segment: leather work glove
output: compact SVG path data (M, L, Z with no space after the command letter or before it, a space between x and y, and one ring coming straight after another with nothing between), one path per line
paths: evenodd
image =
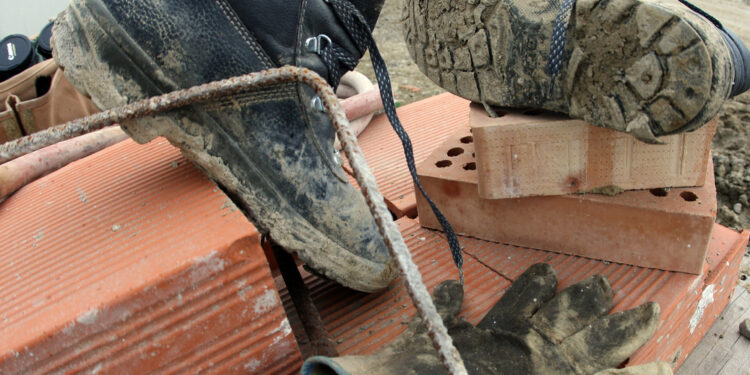
M664 362L654 362L643 365L621 369L614 369L653 336L659 321L659 306L651 301L629 311L606 315L612 307L613 292L607 279L601 275L592 276L555 295L557 279L550 265L540 263L532 266L520 276L476 327L456 316L462 307L463 290L460 284L453 280L443 282L436 287L432 298L470 374L586 374L609 375L620 374L661 375L672 374L671 368ZM301 371L302 375L333 374L341 375L442 374L448 373L440 361L420 319L415 317L405 332L393 343L380 352L372 355L337 357L312 357L305 361Z

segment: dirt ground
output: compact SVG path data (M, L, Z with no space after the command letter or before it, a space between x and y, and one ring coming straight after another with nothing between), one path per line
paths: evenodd
M748 200L750 180L750 91L727 102L719 116L719 127L713 142L713 153L718 201L718 209L717 222L731 228L750 228L750 204ZM400 21L402 0L386 0L384 8L374 32L376 42L389 70L397 106L406 104L445 92L420 72L409 56L402 34ZM750 290L750 248L744 258L739 282ZM356 69L375 81L370 60L366 57Z

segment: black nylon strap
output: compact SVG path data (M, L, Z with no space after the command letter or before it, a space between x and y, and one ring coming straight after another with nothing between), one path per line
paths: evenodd
M362 54L369 49L370 54L386 115L402 143L408 168L415 184L430 206L444 231L452 254L453 260L459 271L460 280L463 285L463 259L460 245L457 237L448 220L441 212L433 201L425 192L417 175L412 144L397 115L396 108L392 95L392 88L387 68L372 36L372 32L364 18L358 10L346 0L327 0L337 16L352 37L357 47Z
M356 67L358 60L350 56L346 51L346 50L334 44L330 44L320 50L320 55L329 70L328 75L328 82L333 88L337 87L343 74L348 71L352 70Z

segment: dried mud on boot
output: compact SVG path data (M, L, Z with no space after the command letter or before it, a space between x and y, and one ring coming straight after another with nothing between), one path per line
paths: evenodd
M750 228L750 201L747 187L750 186L750 93L745 93L727 101L718 114L719 125L712 147L716 174L717 194L719 209L717 216L717 223L733 228ZM402 34L403 24L412 8L406 7L412 2L397 0L387 0L378 23L373 33L387 63L394 82L419 88L418 92L401 88L396 84L394 88L397 101L405 105L420 100L437 95L445 91L424 75L412 60ZM358 70L375 80L367 57L362 60ZM750 4L741 0L727 1L728 6L737 7L744 10L750 10ZM750 277L750 265L748 265L746 275Z
M734 73L729 51L718 29L707 20L693 13L677 2L658 2L651 0L620 0L606 1L583 0L577 1L569 17L561 70L556 74L550 71L553 28L561 15L559 2L529 2L523 1L483 2L405 1L403 24L409 53L423 73L446 90L473 101L500 107L535 107L565 113L600 126L630 133L646 142L656 143L658 136L691 130L701 126L715 116L724 100L729 96Z
M203 104L198 104L154 117L121 124L124 130L139 143L163 135L189 159L216 181L257 228L322 274L348 287L368 292L383 289L396 277L396 270L361 194L349 184L342 167L333 161L333 129L325 113L312 111L308 105L314 95L312 88L299 84L281 84L261 90ZM252 42L231 23L232 17L214 3L181 4L177 13L170 11L175 4L169 0L150 3L146 19L140 3L122 4L105 0L75 0L56 20L53 36L55 58L73 85L102 108L111 108L148 97L213 80L274 67L261 50L228 48ZM170 32L175 17L201 34L175 34ZM191 54L197 47L234 64L213 64L213 60Z
M750 228L750 205L748 189L750 185L750 93L745 93L727 101L718 114L719 126L712 145L716 179L718 204L717 223L732 228ZM404 22L415 5L411 1L387 0L373 34L387 63L394 83L396 101L404 105L443 93L445 90L428 78L412 60L403 37ZM750 255L743 257L744 262L740 273L746 277L739 281L750 291ZM357 68L372 80L376 79L366 56ZM743 10L750 10L750 3L739 0L726 1L727 6L736 7ZM417 87L419 91L400 88L399 84Z

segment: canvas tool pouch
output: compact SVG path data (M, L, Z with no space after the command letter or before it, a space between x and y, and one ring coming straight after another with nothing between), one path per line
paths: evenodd
M95 113L99 111L91 101L82 95L69 83L53 60L47 60L29 68L10 79L0 84L0 100L6 103L6 109L13 113L22 134L13 133L16 138L34 133L44 129ZM0 133L0 141L5 142L14 138L3 139Z
M13 96L7 96L0 104L0 144L21 137L23 134L20 125L17 120L16 114L13 107L17 98Z

